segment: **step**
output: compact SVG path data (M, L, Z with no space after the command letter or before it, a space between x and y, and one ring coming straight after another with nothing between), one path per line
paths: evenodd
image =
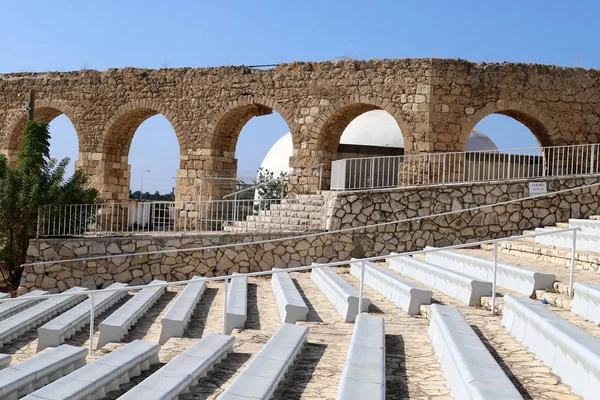
M528 347L530 351L559 377L563 383L570 385L574 393L590 399L596 398L600 390L600 340L584 332L558 315L546 308L540 303L527 298L516 297L506 295L504 299L505 305L502 324L511 335Z
M119 389L120 385L128 383L132 377L139 376L141 372L150 368L150 366L159 362L158 355L160 345L139 340L135 340L125 346L121 347L89 364L26 396L25 400L62 400L67 399L71 400L98 399L104 398L108 392Z
M18 297L18 298L22 300L16 300L8 302L0 303L0 320L7 318L20 312L44 300L42 299L27 299L27 297L33 297L46 295L50 292L42 290L34 290L30 292Z
M501 263L497 263L497 285L513 291L519 293L529 296L533 295L537 289L541 289L552 288L556 279L555 275L523 268ZM494 262L476 257L470 256L452 251L444 250L427 253L425 260L433 264L442 265L449 269L469 275L489 282L493 281L493 274ZM435 249L430 246L425 249Z
M361 400L365 399L384 400L386 396L386 374L385 325L383 317L364 314L358 314L356 320L336 398L336 400Z
M481 298L491 296L492 292L492 282L479 279L465 273L460 272L411 257L401 257L396 253L390 253L398 257L389 258L389 267L394 270L400 273L416 280L456 299L469 306L477 306L481 305Z
M109 342L120 342L127 332L133 327L140 317L144 315L156 302L165 292L167 286L151 286L154 285L167 283L161 280L153 280L148 287L144 288L126 303L104 320L99 326L100 335L99 336L97 347L99 349Z
M279 271L272 275L271 283L273 292L276 299L282 323L290 323L294 324L298 321L306 321L306 319L309 309L289 274L283 269L273 268L273 271Z
M294 365L294 361L300 353L307 340L309 327L284 323L275 333L220 396L219 400L259 399L266 400L272 398L280 383L282 383L288 370Z
M247 318L247 277L245 276L231 278L227 298L227 306L225 318L225 333L230 334L235 329L243 329ZM234 276L239 274L233 273Z
M431 318L428 332L433 347L453 398L458 399L523 399L518 391L465 319L457 307L432 304L431 309Z
M9 366L11 362L12 358L12 356L7 354L0 354L0 370L1 370Z
M562 232L552 235L544 235L536 237L536 243L541 244L571 249L573 245L573 232ZM586 231L581 231L576 234L576 251L586 250L584 251L598 252L598 243L600 243L600 234L592 233ZM551 229L545 228L536 228L536 233L552 231Z
M327 297L346 322L353 322L358 314L359 296L358 290L340 276L333 270L328 267L320 267L318 268L313 268L311 272L311 279ZM364 296L361 311L368 311L370 300ZM312 263L314 267L319 264Z
M70 308L84 300L87 296L75 294L88 290L86 288L78 287L74 287L62 293L64 296L58 296L50 298L4 320L0 324L0 347L20 337L25 333L50 320L55 316ZM74 294L72 295L64 295L65 294Z
M572 304L572 312L577 315L581 316L587 320L591 321L600 326L600 284L592 285L575 282L573 286L574 292L574 296Z
M189 282L183 290L161 320L161 332L159 340L159 344L164 344L172 337L183 337L184 331L190 320L192 315L206 288L206 282L203 278L195 276L191 280L201 280L198 282Z
M176 357L119 398L125 400L153 400L176 399L179 395L188 392L190 386L196 386L199 379L203 377L232 351L235 337L211 333L195 344L181 353Z
M37 355L1 371L0 372L0 397L4 400L16 400L53 382L86 365L87 350L83 348L67 345L62 345L54 349Z
M81 303L38 328L38 334L39 338L37 348L38 352L50 346L55 347L64 343L64 341L89 324L90 320L91 299L89 298ZM111 291L94 294L94 316L98 316L114 305L128 293L125 291ZM112 283L107 289L117 289L129 286L123 283Z
M370 262L365 262L364 283L372 288L391 301L409 314L419 314L421 305L426 305L431 304L431 299L433 295L432 291L415 284L404 279L382 267ZM361 260L350 264L350 271L352 275L360 279L361 273Z

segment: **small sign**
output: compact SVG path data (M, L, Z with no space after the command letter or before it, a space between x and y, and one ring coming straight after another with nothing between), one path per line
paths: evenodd
M547 182L529 182L529 190L530 196L540 195L548 193L547 192Z

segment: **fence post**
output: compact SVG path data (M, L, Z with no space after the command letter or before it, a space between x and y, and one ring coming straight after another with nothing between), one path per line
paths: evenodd
M188 212L187 208L187 204L184 200L183 204L184 218L184 235L187 231L187 216Z
M495 315L496 295L496 290L497 270L497 266L498 260L497 262L498 252L498 242L494 242L494 254L493 259L494 263L493 268L492 294L491 311L491 315Z
M442 170L442 183L445 184L446 180L446 153L444 153L442 163L443 163Z
M511 158L512 154L509 153L508 158L507 175L507 177L505 178L510 179L511 177L511 169L512 165Z
M573 287L574 271L575 267L576 245L576 238L577 230L573 230L572 244L571 257L571 261L570 272L569 281L568 294L571 298L573 294Z
M371 189L375 188L374 187L374 172L375 158L372 158L371 161L371 171L370 175L371 185Z
M40 238L39 237L40 231L41 218L41 214L43 209L43 206L39 206L38 209L37 221L36 234L36 239Z
M89 355L92 355L93 349L93 345L94 323L94 316L95 312L94 297L94 293L92 293L88 295L88 296L90 300L90 322L89 343Z
M590 169L590 174L594 174L595 155L595 146L593 143L591 146Z
M224 298L223 315L222 335L228 335L227 330L226 317L227 311L228 291L228 278L224 279Z
M363 294L364 288L364 282L365 266L366 262L362 260L361 264L361 268L360 283L359 295L358 310L357 315L362 313Z

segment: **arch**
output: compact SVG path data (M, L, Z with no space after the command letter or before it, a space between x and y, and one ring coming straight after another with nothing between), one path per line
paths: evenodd
M207 139L205 147L215 151L214 155L221 156L229 156L233 158L238 138L241 131L245 124L252 118L258 116L267 115L275 111L283 118L289 128L293 138L296 139L295 129L294 114L270 98L261 96L242 96L237 100L229 103L220 109L210 123L208 127L211 134Z
M83 140L81 127L76 117L78 114L77 110L63 101L57 100L36 100L34 112L34 120L49 123L57 117L63 114L70 120L74 127L77 134L78 148L81 149ZM5 150L9 154L17 155L21 148L21 142L25 129L27 121L27 115L23 112L11 119L7 127L7 133L8 133Z
M409 126L401 112L391 105L390 101L374 97L357 97L347 98L331 102L325 111L320 113L315 124L312 139L316 141L317 150L330 154L336 153L343 132L350 122L360 115L373 110L384 110L392 116L400 128L404 140L405 150L410 151L412 148L413 139L408 135L409 130Z
M472 114L462 123L460 141L465 150L468 137L471 132L482 119L492 114L501 114L513 118L527 127L533 134L541 147L557 145L555 138L559 133L559 129L556 123L533 105L529 103L521 102L499 100L487 104Z

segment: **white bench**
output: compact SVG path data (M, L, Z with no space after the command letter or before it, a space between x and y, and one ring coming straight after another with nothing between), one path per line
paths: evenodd
M562 232L554 234L535 236L536 243L558 247L562 247L570 249L572 248L573 238L573 232ZM582 231L576 233L576 249L579 251L586 251L597 252L599 251L598 244L600 241L600 234L594 233L587 231ZM537 233L553 231L555 229L547 228L536 228L535 231Z
M386 378L385 367L386 363L385 344L385 325L382 317L365 314L359 314L357 317L337 394L335 399L342 400L385 399L386 389Z
M154 284L163 284L167 282L160 280L153 280L149 286L143 289L131 299L108 317L99 325L99 329L100 333L97 346L98 349L110 342L120 342L125 335L135 324L165 292L167 286L151 286Z
M560 377L562 382L571 386L573 392L587 399L596 399L600 390L600 340L586 333L539 303L530 299L511 296L505 296L502 324L515 338L529 348L532 353L547 366L551 368L553 373Z
M530 296L537 290L552 288L556 278L554 274L546 273L501 263L497 263L497 285L525 295ZM426 260L431 263L438 265L442 265L449 269L469 275L482 280L492 282L493 280L493 261L479 258L452 251L443 250L427 253ZM430 246L425 249L432 249Z
M84 327L90 322L90 315L91 301L88 297L88 299L43 325L38 330L38 334L39 338L37 348L38 352L50 346L54 347L58 346ZM98 316L116 303L126 295L127 291L111 291L107 292L100 292L94 295L94 316ZM127 287L129 285L122 283L114 283L107 288L112 289Z
M327 267L321 267L317 268L313 268L311 272L311 279L321 290L335 307L338 312L344 317L345 322L353 322L359 313L358 305L359 299L359 291L334 271ZM370 304L370 300L364 296L361 311L367 311Z
M491 296L492 292L492 283L478 278L437 265L408 256L402 257L389 258L389 267L398 272L421 282L470 306L477 306L481 305L481 297L486 296ZM392 253L393 256L398 253Z
M409 314L420 314L420 305L426 305L431 304L431 299L433 295L432 291L405 280L384 268L369 262L365 262L365 272L364 276L365 284L373 288L383 296L389 299L396 305L404 310ZM360 279L361 273L361 265L362 261L357 261L350 264L350 270L351 274Z
M0 370L1 370L8 367L10 364L12 359L11 355L4 354L0 354Z
M440 364L453 398L458 399L522 399L521 395L504 372L456 307L433 304L431 308L431 319L428 332L435 353Z
M296 358L301 352L303 346L306 342L309 330L308 326L303 326L284 323L234 380L219 397L219 400L259 399L266 400L271 398L290 367L292 367Z
M4 320L0 324L0 347L18 338L25 333L51 319L56 315L84 300L87 297L83 295L72 295L70 296L63 296L53 297ZM86 288L78 287L74 287L62 293L76 293L86 291Z
M227 303L225 327L225 333L230 334L234 328L243 329L247 318L247 276L241 276L239 277L233 277L231 280L227 296ZM233 273L234 276L239 274Z
M136 340L114 351L46 386L26 396L26 400L59 400L100 399L106 397L106 393L114 390L118 390L120 385L128 383L132 377L139 376L142 371L148 369L151 365L159 362L158 355L161 345Z
M123 395L118 399L141 400L151 400L177 399L179 395L188 392L190 386L195 386L200 378L204 377L213 367L233 351L234 337L230 336L211 333L191 347L186 350L164 366Z
M589 285L576 282L573 286L574 294L571 311L576 314L581 316L597 324L600 324L600 285Z
M188 283L184 289L179 295L176 300L161 320L161 332L159 340L159 344L164 344L172 337L183 337L185 328L186 328L197 305L206 288L206 280ZM200 277L193 277L192 280L198 280L203 279Z
M50 351L42 353L1 371L0 372L0 398L4 400L16 400L51 383L56 380L86 365L86 360L87 350L83 348L67 345L63 345Z
M600 235L600 220L576 219L569 219L569 228L577 228L575 227L581 228L582 232L577 232L577 237L581 233L585 233L596 234ZM572 238L572 232L565 232L568 233Z
M36 290L33 291L18 297L20 300L16 300L8 302L0 303L0 320L7 318L22 311L23 310L30 307L44 300L41 299L27 299L27 297L40 296L48 294L48 291Z
M306 321L306 317L309 309L289 274L284 269L273 268L273 271L278 271L272 275L271 283L273 292L276 299L282 323L286 322L294 324L297 321Z

